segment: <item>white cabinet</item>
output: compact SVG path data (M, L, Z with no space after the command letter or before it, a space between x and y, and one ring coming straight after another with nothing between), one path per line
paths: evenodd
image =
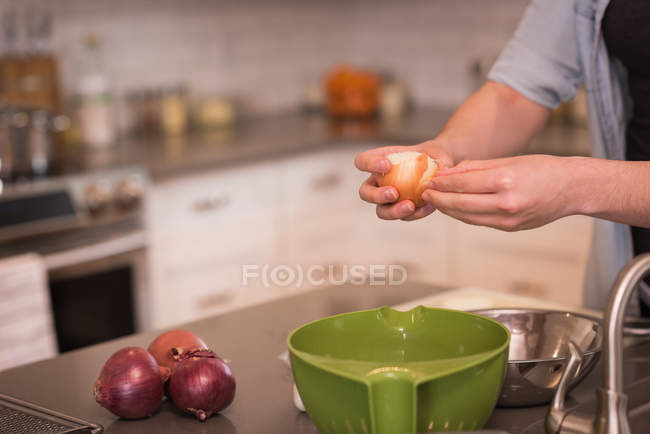
M476 286L541 298L567 304L579 304L591 229L591 220L584 217L569 217L535 230L511 233L463 224L439 213L415 222L385 221L376 218L374 206L361 201L358 196L359 186L367 176L354 168L353 159L362 148L341 146L273 161L176 178L154 185L148 213L150 233L150 268L153 293L152 307L154 327L163 327L310 289L349 280L354 266L367 276L373 266L382 273L392 266L401 266L407 273L407 281L449 286ZM293 281L278 285L268 275L262 279L263 267L273 268L279 265L306 272L310 266L323 266L310 279L304 274L299 286ZM244 265L256 266L258 275L243 283Z
M374 209L369 205L366 215L362 217L365 223L361 230L361 236L357 237L366 247L365 260L375 264L400 265L406 269L408 276L408 281L429 283L439 285L453 285L452 275L454 256L450 249L453 242L450 231L453 227L449 219L441 214L435 213L424 219L410 222L381 220L376 217Z
M340 149L335 151L314 153L285 160L282 167L282 191L280 232L284 241L284 258L288 263L317 264L346 261L352 259L350 255L355 243L351 237L355 232L355 226L360 224L353 214L359 208L358 187L364 176L353 167L353 159L356 152L350 149Z
M359 187L368 175L356 170L353 165L354 157L362 149L358 148L339 149L316 153L285 160L283 204L284 215L281 228L285 242L285 258L289 264L322 265L331 268L336 279L349 278L352 266L359 266L367 275L372 265L378 270L386 270L391 266L403 266L409 280L441 284L450 284L450 261L446 251L448 223L445 218L436 215L418 222L384 221L376 218L374 206L360 201L358 194Z
M154 326L161 327L193 319L233 308L242 301L242 268L243 264L269 262L274 258L277 250L277 233L275 229L275 207L277 189L274 183L276 172L272 164L242 167L174 179L154 185L148 213L150 236L150 270L154 296ZM250 293L254 292L252 284L245 288Z
M580 305L584 275L591 235L592 223L590 218L582 216L572 216L554 222L543 227L531 230L509 233L483 227L472 226L457 222L457 262L456 279L459 286L475 286L539 298L570 305Z

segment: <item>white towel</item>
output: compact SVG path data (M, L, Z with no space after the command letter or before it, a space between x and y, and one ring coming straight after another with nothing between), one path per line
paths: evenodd
M47 281L47 272L41 257L36 254L28 254L0 260L0 370L5 369L51 357L57 354L57 348L56 337Z

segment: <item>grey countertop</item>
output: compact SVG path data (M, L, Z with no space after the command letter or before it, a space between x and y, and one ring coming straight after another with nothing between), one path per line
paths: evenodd
M157 137L143 137L123 140L111 149L94 151L75 149L60 152L57 156L56 174L63 174L128 165L137 165L145 167L155 181L181 174L218 168L227 165L241 164L339 146L354 145L398 144L403 145L416 144L432 138L441 131L452 112L443 108L414 109L401 118L369 121L333 121L317 114L289 113L242 121L233 128L203 133L194 133L184 137L173 138ZM585 128L557 125L549 125L529 146L528 153L549 153L559 155L587 155L589 151L589 137Z
M134 421L120 420L94 402L91 392L95 380L105 360L117 349L132 345L146 347L158 333L154 331L135 335L64 354L56 358L0 372L0 392L30 401L46 407L103 425L108 433L177 433L181 432L204 433L210 432L247 434L270 433L316 433L307 415L296 410L292 401L292 381L290 370L278 357L286 348L285 340L289 332L300 324L335 313L394 304L427 296L441 290L430 286L413 284L405 287L342 287L327 288L286 298L181 326L200 335L212 349L229 361L237 380L237 391L234 403L220 414L200 423L191 417L180 414L169 402L165 402L159 412L152 417ZM546 411L545 406L517 409L496 409L485 428L504 429L514 434L543 432L540 423ZM591 400L601 377L597 366L587 379L572 392L570 405ZM650 367L648 356L650 344L640 350L641 357L625 357L629 360L625 367L625 373L643 371L647 374Z

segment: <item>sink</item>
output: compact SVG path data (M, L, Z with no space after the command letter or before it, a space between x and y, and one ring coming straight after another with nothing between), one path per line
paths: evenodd
M628 396L629 400L628 405L628 418L631 431L634 434L645 434L650 426L650 404L648 392L650 385L650 376L635 382L625 388L625 392ZM527 427L522 432L522 434L546 434L544 419L540 419ZM596 403L595 398L590 401L584 403L577 406L572 410L587 415L591 415L595 414L596 408Z
M640 340L632 340L625 350L623 360L624 364L623 368L625 380L624 390L628 397L628 416L630 428L633 434L646 434L650 425L650 382L650 339L645 338ZM600 371L603 367L599 364L589 376L585 383L569 394L569 402L571 410L584 414L591 415L596 414L596 401L595 388L601 386ZM539 409L540 416L529 419L530 423L519 428L513 428L510 432L525 434L546 434L544 419L541 415L545 410Z
M650 386L650 376L644 379L631 385L629 390L625 390L629 398L629 407L628 416L630 427L632 433L642 433L647 431L650 426L650 396L648 393Z

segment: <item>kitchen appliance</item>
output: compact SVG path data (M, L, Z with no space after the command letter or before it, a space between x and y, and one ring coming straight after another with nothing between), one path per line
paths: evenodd
M0 257L7 257L28 253L36 253L42 256L48 273L48 281L59 351L66 351L125 335L148 328L148 319L145 266L146 240L143 219L148 177L142 169L132 167L11 185L0 194Z
M491 318L505 325L510 331L511 337L508 366L498 405L502 407L518 407L544 404L550 402L554 395L569 357L569 342L574 342L583 354L583 362L580 368L568 382L569 390L576 386L593 368L600 356L602 339L602 327L597 319L572 312L526 309L487 309L472 311L477 314Z
M70 433L87 434L99 434L103 433L103 427L99 425L71 416L58 412L12 397L6 395L0 394L0 432L5 433L47 433L58 434Z
M502 324L485 317L463 312L419 306L409 311L401 312L387 307L332 316L303 325L289 334L288 341L294 378L307 412L320 432L334 432L405 433L480 429L485 424L497 401L505 371L510 334Z
M6 183L44 177L51 172L53 150L59 134L69 127L69 119L63 115L56 115L49 111L41 109L28 109L12 106L0 107L0 177L1 187Z

